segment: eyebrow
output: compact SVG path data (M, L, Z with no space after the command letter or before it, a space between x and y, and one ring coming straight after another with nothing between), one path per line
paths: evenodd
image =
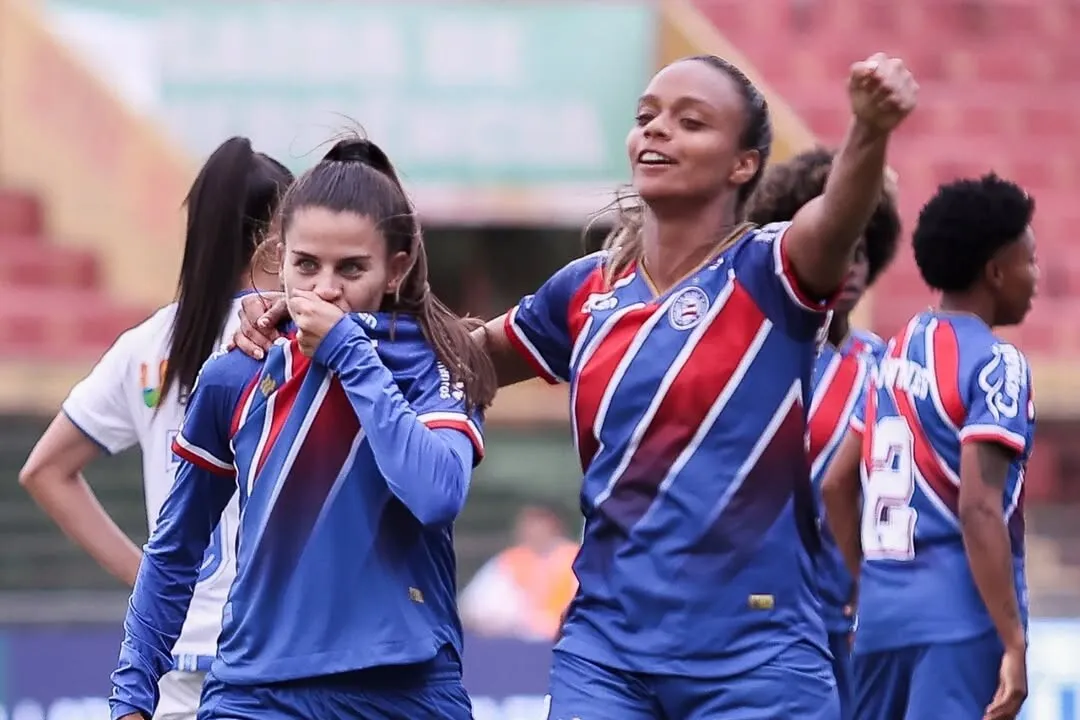
M677 108L688 105L699 106L709 109L713 108L712 104L705 100L694 96L681 96L672 103L673 107ZM659 98L651 93L640 96L638 104L660 104Z
M371 260L371 256L367 254L358 255L341 258L335 261L335 264L343 262L352 262L365 263ZM317 256L310 253L294 249L289 250L292 254L300 259L307 259L315 261L321 260Z

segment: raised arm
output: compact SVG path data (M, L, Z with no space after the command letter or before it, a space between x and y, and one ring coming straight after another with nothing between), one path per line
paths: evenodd
M852 253L872 214L883 188L888 140L891 133L915 106L918 85L900 60L878 54L852 67L848 88L853 115L849 128L833 163L823 195L806 204L795 216L785 238L785 249L795 275L806 293L817 298L830 297L839 289L847 273Z
M403 396L392 375L379 358L370 340L361 327L349 317L343 316L320 341L313 359L336 373L349 400L361 423L377 464L391 491L422 524L432 526L452 524L463 507L467 494L474 457L481 458L483 446L479 428L464 415L456 427L429 428Z
M118 665L112 676L113 689L109 700L115 717L141 716L147 718L153 715L159 698L158 683L161 677L172 669L171 651L182 629L206 549L222 513L236 491L235 483L184 460L179 468L176 481L161 510L157 525L145 548L124 623L125 636L121 647Z

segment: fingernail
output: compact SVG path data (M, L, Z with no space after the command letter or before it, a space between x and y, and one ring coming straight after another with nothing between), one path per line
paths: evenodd
M264 357L264 353L262 349L258 348L256 348L254 354L256 359L261 361Z
M264 328L268 326L270 321L266 318L260 318L258 322L259 326Z

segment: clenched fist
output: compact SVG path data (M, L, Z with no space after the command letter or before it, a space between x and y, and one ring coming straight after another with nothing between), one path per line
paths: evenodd
M855 63L851 69L848 88L853 114L862 123L883 133L892 132L916 106L918 86L910 72L900 59L890 57L880 52L864 61Z

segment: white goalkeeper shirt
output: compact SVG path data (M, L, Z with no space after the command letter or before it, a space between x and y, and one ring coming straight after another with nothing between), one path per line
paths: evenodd
M138 444L142 450L144 486L148 525L152 533L162 505L173 483L178 461L171 449L173 440L182 424L185 400L174 383L166 398L158 398L170 345L172 325L177 305L171 304L160 309L145 321L121 335L88 375L72 389L62 408L67 417L106 453L115 454ZM212 661L221 627L223 607L235 575L235 542L239 519L238 500L234 497L222 517L208 548L183 629L174 651L174 668L183 671L206 671ZM240 295L236 297L215 351L239 326Z

